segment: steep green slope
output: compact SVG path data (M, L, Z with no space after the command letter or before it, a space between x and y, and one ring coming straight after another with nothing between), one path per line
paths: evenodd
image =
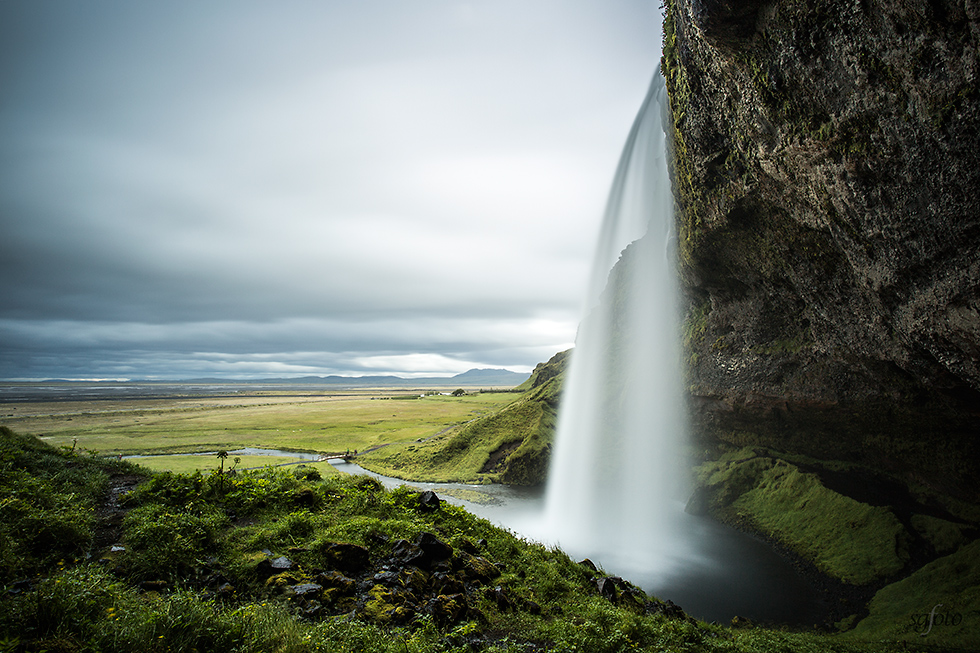
M547 473L564 368L568 352L562 352L546 363L538 365L528 380L518 388L524 392L514 402L488 416L478 418L448 432L418 443L389 445L359 457L358 463L374 472L409 480L447 482L502 482L515 485L535 485L543 482Z

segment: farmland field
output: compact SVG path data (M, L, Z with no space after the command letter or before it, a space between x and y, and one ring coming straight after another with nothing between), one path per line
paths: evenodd
M0 424L20 433L35 435L55 446L74 447L107 455L154 455L233 450L247 447L321 453L361 451L397 442L422 440L499 409L516 399L519 395L505 392L471 392L458 397L437 394L421 396L421 392L375 389L343 391L244 391L209 397L178 395L149 398L144 397L32 402L0 403ZM161 458L146 464L155 468L175 468ZM212 457L201 457L204 468L216 467L217 461ZM172 462L183 469L195 461Z

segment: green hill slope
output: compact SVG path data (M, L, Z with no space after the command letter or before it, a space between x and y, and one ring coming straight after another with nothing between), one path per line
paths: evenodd
M421 442L393 444L361 456L357 462L375 473L416 481L486 483L502 482L514 485L537 485L545 480L553 439L563 375L569 352L565 351L537 366L528 380L517 389L524 391L515 401L490 415L476 419Z

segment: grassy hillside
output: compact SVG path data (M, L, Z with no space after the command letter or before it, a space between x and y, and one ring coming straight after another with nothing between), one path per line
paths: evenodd
M408 480L479 483L500 482L516 485L535 485L543 482L546 476L555 427L562 380L568 352L562 352L546 363L539 364L526 382L518 388L524 392L514 402L488 415L474 419L456 428L421 442L395 443L362 456L357 460L361 465L375 472Z
M846 636L916 641L943 646L980 647L980 510L921 486L911 489L880 471L853 464L818 460L759 447L746 447L725 452L695 469L697 488L687 510L707 514L732 525L761 535L828 580L830 594L836 597L841 629L853 628ZM937 605L942 623L933 630L928 629L929 613ZM915 639L923 633L927 640Z
M460 509L406 489L387 491L372 479L339 475L324 479L311 469L270 469L245 474L146 475L137 468L64 449L58 450L0 427L0 525L4 550L0 604L0 651L360 651L413 652L656 651L756 652L773 651L907 651L905 645L753 628L729 628L696 621L675 607L556 551L520 539ZM64 525L56 534L37 539L38 524L48 521Z

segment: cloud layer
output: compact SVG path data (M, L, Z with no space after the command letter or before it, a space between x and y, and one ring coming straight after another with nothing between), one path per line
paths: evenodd
M372 0L355 3L288 2L38 3L0 3L0 378L182 378L205 375L243 378L300 374L453 373L487 365L525 371L573 341L593 244L618 153L660 55L660 17L656 3L621 0L459 2Z

